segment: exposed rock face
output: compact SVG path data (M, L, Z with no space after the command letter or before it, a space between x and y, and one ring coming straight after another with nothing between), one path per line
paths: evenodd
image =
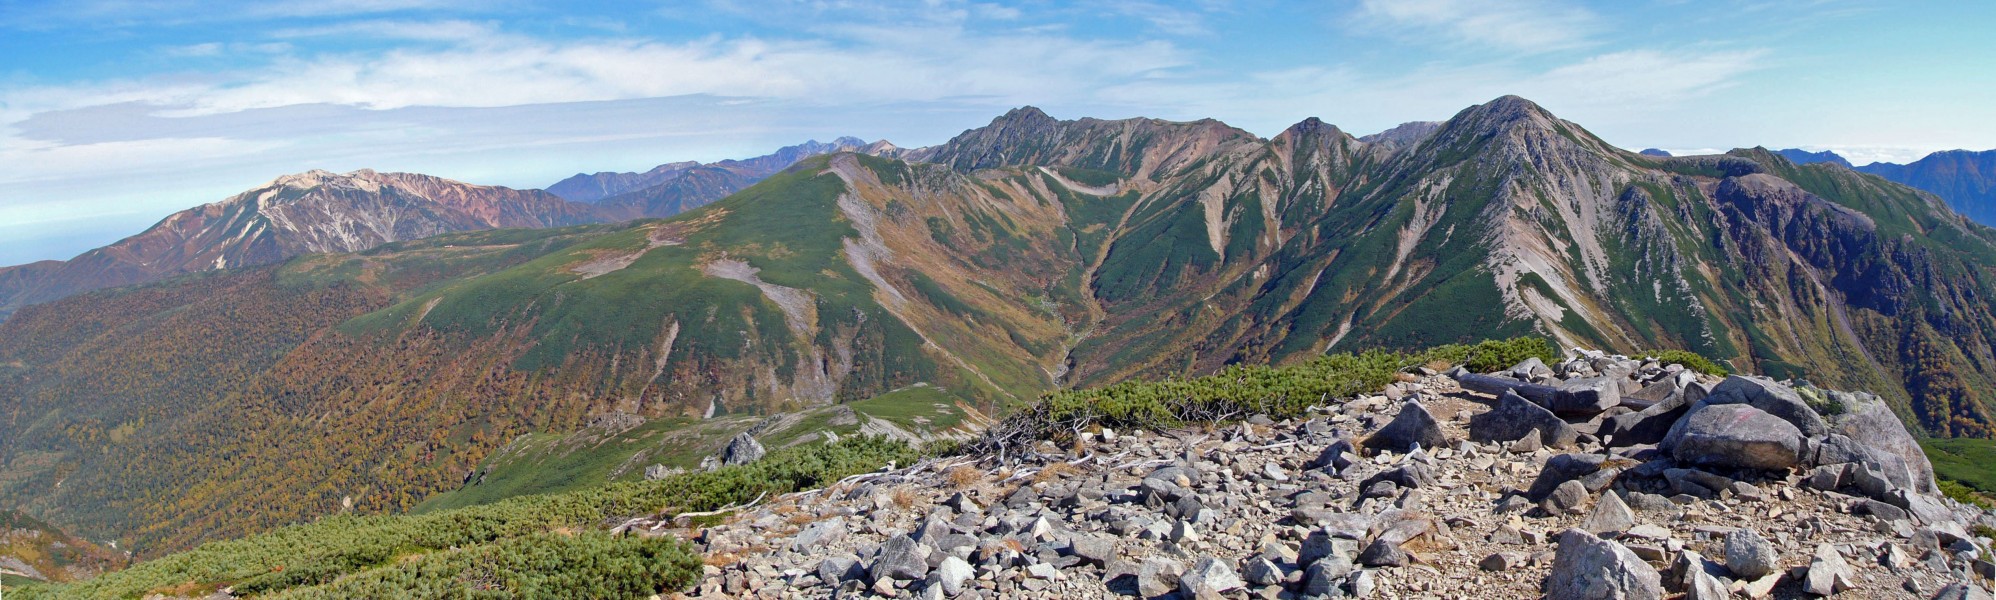
M701 535L710 552L742 553L742 562L715 570L693 597L728 597L724 582L743 577L810 598L827 597L839 583L875 595L973 598L1094 598L1117 594L1179 598L1322 597L1629 598L1765 598L1779 589L1833 590L1841 597L1899 597L1905 589L1952 590L1942 597L1981 597L1980 583L1963 581L1962 570L1978 568L1983 543L1962 530L1965 522L1996 525L1996 516L1903 488L1876 474L1880 500L1814 490L1815 472L1724 468L1688 463L1649 447L1611 447L1581 438L1567 454L1512 454L1503 440L1423 446L1419 452L1356 449L1347 440L1366 437L1365 422L1388 428L1418 405L1425 413L1455 415L1432 423L1445 439L1461 439L1479 417L1503 409L1506 399L1463 390L1448 376L1431 376L1397 390L1407 404L1376 396L1321 407L1307 420L1250 419L1260 425L1224 427L1207 434L1116 436L1114 442L1095 437L1076 449L1043 444L1014 464L977 456L947 458L892 473L873 474L804 499L785 499ZM818 536L817 526L790 524L811 519L854 521L849 535L804 551L784 541ZM1740 403L1703 406L1714 414L1743 414L1793 430L1787 421ZM876 572L871 587L855 583L846 565L823 556L859 557ZM1825 472L1832 489L1855 490L1843 473L1863 466L1841 462ZM1676 376L1638 366L1619 376L1636 383ZM960 467L983 472L983 480L965 485L942 476ZM1341 468L1309 469L1325 453L1347 462ZM1540 488L1553 510L1542 510L1525 498ZM1063 474L1052 479L1036 476L1049 466ZM1775 551L1800 545L1814 553ZM957 559L977 574L965 579ZM916 497L905 509L895 497Z

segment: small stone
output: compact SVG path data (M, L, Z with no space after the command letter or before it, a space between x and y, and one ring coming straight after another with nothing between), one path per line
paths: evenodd
M1538 451L1544 447L1539 430L1534 429L1526 433L1524 437L1517 440L1509 445L1508 451L1514 454L1527 454Z
M1517 552L1496 552L1479 561L1478 565L1483 571L1500 572L1508 571L1524 566L1529 558L1526 554Z

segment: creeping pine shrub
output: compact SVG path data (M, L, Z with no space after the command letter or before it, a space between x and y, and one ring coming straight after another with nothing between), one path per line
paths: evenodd
M1661 364L1679 364L1692 371L1708 375L1723 377L1729 375L1729 371L1714 361L1694 352L1683 350L1658 350L1644 353L1644 355L1654 358Z
M1561 361L1562 355L1552 343L1541 337L1519 337L1506 340L1487 340L1468 347L1464 350L1457 350L1461 346L1445 346L1432 351L1465 352L1461 361L1470 372L1486 373L1509 368L1529 358L1536 357L1549 365Z
M1197 423L1225 422L1262 413L1276 419L1301 417L1310 406L1372 392L1393 381L1407 368L1433 363L1495 365L1488 370L1502 369L1533 355L1549 361L1559 359L1551 343L1539 338L1519 338L1468 345L1449 345L1418 352L1371 351L1320 356L1300 364L1278 367L1259 365L1232 365L1211 376L1150 381L1129 381L1097 388L1051 392L987 430L985 436L965 449L977 452L999 452L1044 440L1068 441L1093 428L1162 430Z
M1986 510L1996 509L1996 503L1992 503L1988 497L1959 482L1946 479L1937 479L1938 490L1946 497L1962 503L1980 507ZM1996 534L1988 537L1996 538Z
M21 598L73 598L142 597L153 591L192 584L209 589L231 584L238 594L309 598L370 597L515 597L594 598L637 597L678 590L692 583L700 565L695 552L670 539L645 540L607 536L599 528L632 516L715 510L769 496L825 486L847 476L874 471L890 463L907 465L919 457L905 442L878 437L852 436L835 443L775 450L758 462L651 481L624 482L569 493L517 497L490 504L417 515L337 516L239 539L211 543L77 583L41 586L23 591Z
M436 551L319 586L293 589L270 597L282 600L305 600L359 598L548 598L552 599L637 598L654 595L660 590L681 590L697 580L700 572L700 557L683 544L663 538L610 535L604 532L592 531L569 535L550 533L536 534L466 549Z

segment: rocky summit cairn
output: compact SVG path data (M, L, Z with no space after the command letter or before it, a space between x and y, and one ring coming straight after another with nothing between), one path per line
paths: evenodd
M1935 495L1931 467L1912 438L1877 397L1755 377L1713 377L1659 362L1578 350L1553 364L1535 359L1497 373L1412 372L1375 394L1328 399L1298 419L1246 415L1246 421L1185 430L1106 432L1006 453L929 459L911 467L857 476L829 488L773 499L702 530L636 526L631 531L690 536L710 555L705 577L688 595L695 598L1254 598L1703 599L1774 598L1986 598L1996 565L1986 560L1993 515Z

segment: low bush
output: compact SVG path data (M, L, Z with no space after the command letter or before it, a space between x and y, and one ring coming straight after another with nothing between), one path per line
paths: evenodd
M1658 350L1645 353L1643 355L1656 359L1661 365L1678 364L1698 373L1721 377L1729 375L1729 371L1715 362L1697 353L1683 350Z
M1492 365L1491 370L1504 368L1533 355L1553 362L1559 358L1550 343L1540 338L1520 338L1469 345L1448 345L1417 352L1372 351L1326 355L1292 366L1235 365L1206 377L1124 382L1099 388L1051 392L988 430L983 438L965 448L975 452L999 452L1041 440L1070 441L1083 432L1096 428L1163 430L1192 423L1228 421L1261 414L1278 419L1302 416L1309 407L1378 390L1410 368L1434 363Z
M1466 369L1478 373L1487 373L1509 368L1529 358L1537 357L1548 365L1557 364L1562 358L1561 352L1547 339L1536 337L1521 337L1505 340L1487 340L1468 347L1460 361ZM1460 346L1445 346L1432 351L1453 351Z

